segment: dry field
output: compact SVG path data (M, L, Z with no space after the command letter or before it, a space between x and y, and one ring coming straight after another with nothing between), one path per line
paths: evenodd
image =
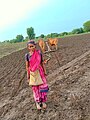
M87 35L81 35L72 37L60 38L59 40L58 49L56 52L52 52L50 53L52 57L50 61L46 64L46 68L48 73L47 78L50 90L49 90L47 103L48 107L46 111L42 111L40 112L36 110L35 104L33 98L32 92L30 87L26 81L25 63L25 59L24 57L26 52L27 52L26 48L10 54L0 59L0 120L90 120L90 34L85 34ZM44 57L45 59L45 55L43 55Z

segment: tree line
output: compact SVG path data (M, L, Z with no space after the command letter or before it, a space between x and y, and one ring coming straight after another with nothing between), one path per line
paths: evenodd
M24 38L23 35L17 35L15 39L3 41L6 42L14 43L28 41L30 39L31 40L32 39L36 39L36 40L40 38L44 38L42 39L46 38L44 39L48 38L52 38L64 36L68 35L79 34L83 33L90 32L90 20L88 21L86 21L83 25L83 27L74 29L70 32L54 33L51 33L47 35L41 34L40 36L36 37L36 35L34 31L34 28L33 27L27 28L27 37Z

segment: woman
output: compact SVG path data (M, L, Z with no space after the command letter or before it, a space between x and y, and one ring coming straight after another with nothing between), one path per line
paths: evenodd
M47 106L46 105L47 97L48 87L45 75L46 75L46 70L43 62L43 58L41 53L40 50L36 50L36 45L34 41L32 40L30 40L27 44L27 46L29 53L28 53L25 55L26 65L27 76L29 83L30 86L31 84L34 97L34 101L35 99L37 109L39 110L43 108L46 109Z

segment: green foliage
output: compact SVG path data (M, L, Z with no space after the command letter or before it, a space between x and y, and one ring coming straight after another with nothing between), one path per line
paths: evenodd
M10 43L16 43L18 41L16 39L12 39L11 41L10 39Z
M0 43L7 43L11 41L8 40L6 40L2 42Z
M90 20L88 21L83 24L83 26L85 31L88 32L90 31Z
M60 36L63 36L68 35L68 32L64 32L60 33Z
M9 42L9 40L5 41L8 42Z
M30 27L31 28L27 28L27 34L30 40L32 39L36 39L35 38L34 28Z
M47 37L48 38L53 38L58 37L59 34L57 33L50 33L52 34L48 34Z
M22 42L24 38L22 35L17 35L16 38L16 42Z
M18 35L17 34L16 39L13 39L8 42L12 43L23 42L24 41L24 37L22 35Z
M43 33L42 35L41 33L40 38L44 38L45 37Z
M68 32L68 35L72 35L72 32Z
M73 29L72 32L72 34L78 34L79 33L79 29Z
M64 36L76 34L81 34L82 33L89 32L90 30L90 20L88 21L83 24L83 29L82 27L80 28L74 29L70 32L64 32L57 34L59 33L51 33L47 35L41 34L41 35L36 37L36 39L35 39L35 35L34 28L33 27L27 28L27 35L29 36L25 37L25 40L24 37L22 35L18 35L17 34L16 39L8 40L2 41L4 42L8 43L6 42L15 43L25 41L29 41L27 40L31 39L29 40L34 39L37 41L38 39L42 38L46 40L48 38L62 37Z
M27 35L24 40L24 41L28 41L29 39Z
M82 28L78 28L80 29L80 33L84 33L84 29L81 27Z
M51 34L49 34L48 33L47 38L50 38L51 36Z
M79 34L84 32L83 29L84 28L76 28L78 29L73 29L72 32L72 34Z
M39 37L36 37L37 40Z

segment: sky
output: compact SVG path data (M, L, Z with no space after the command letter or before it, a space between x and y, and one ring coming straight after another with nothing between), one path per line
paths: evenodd
M89 20L90 20L90 0L0 0L0 41L9 40L16 38L16 36L22 34L25 38L27 35L27 31L26 33L27 28L32 27L33 27L36 34L36 36L38 36L42 34L44 34L46 35L50 33L59 33L67 31L68 32L74 30L72 29L83 27L83 23Z

